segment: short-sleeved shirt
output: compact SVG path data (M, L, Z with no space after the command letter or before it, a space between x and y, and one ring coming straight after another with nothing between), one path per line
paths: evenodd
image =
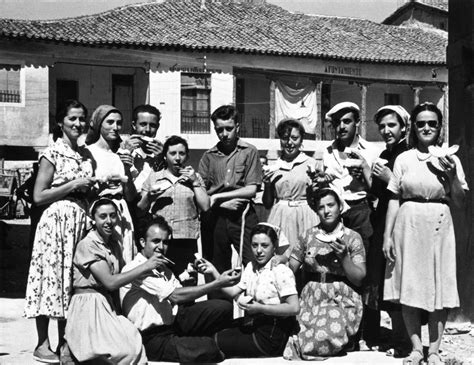
M419 198L428 200L445 199L449 197L450 191L450 186L448 180L440 178L440 174L433 173L437 170L429 164L436 166L438 158L427 154L423 154L416 149L412 149L401 154L396 158L392 176L389 182L387 189L398 195L403 199ZM452 157L456 165L457 176L464 190L468 190L462 165L458 157L454 155Z
M276 198L279 200L289 200L293 201L302 200L306 200L307 186L312 183L307 173L309 166L316 170L317 164L316 160L308 156L305 153L301 152L292 162L287 162L279 158L272 167L278 169L274 176L282 176L275 183Z
M120 288L120 298L122 306L122 310L129 320L133 322L137 328L141 331L151 327L174 324L173 323L178 310L178 306L170 302L168 298L176 288L182 287L180 283L169 269L167 268L162 271L157 269L136 279L131 283ZM135 268L148 261L140 252L134 259L123 268L122 272L130 271Z
M297 294L295 279L293 272L286 266L282 264L272 268L270 260L264 267L257 269L252 262L248 263L242 275L241 281L239 282L238 287L245 291L246 295L252 296L256 302L263 304L278 304L282 303L282 298Z
M179 178L175 176L165 169L157 172L152 171L142 187L143 192L149 192L153 185L162 180L167 180L173 185L159 195L150 207L150 213L162 215L171 226L174 239L194 239L198 238L200 230L199 217L199 213L195 198L193 187L179 181ZM195 174L199 183L204 187L204 182L199 174Z
M323 236L327 233L319 226L315 226L307 231L303 240L297 242L292 252L291 257L303 264L303 269L308 272L328 273L341 276L346 276L344 270L340 261L332 249L329 244L318 238L321 234ZM356 232L346 227L342 227L344 234L341 239L347 246L348 253L351 259L355 263L361 263L366 261L365 250L361 236Z
M235 190L250 185L255 185L260 186L262 182L262 170L257 149L252 145L238 138L236 149L228 155L224 154L218 149L217 145L205 152L202 157L199 164L199 172L204 181L208 195L212 195L216 193Z
M40 154L40 159L45 158L55 167L51 186L56 187L60 186L70 181L80 178L91 177L93 174L93 170L91 160L86 158L81 152L84 149L79 147L78 151L74 151L62 138L59 138L49 146L45 151Z
M117 240L113 238L108 242L106 243L100 235L94 230L92 230L77 245L73 261L73 288L99 288L103 285L95 279L90 270L90 265L96 262L105 261L109 267L111 274L116 274L120 272L121 262L119 258L122 257L120 245Z
M368 186L364 179L359 179L352 176L344 163L348 157L346 153L342 153L338 150L336 140L324 151L323 158L323 162L326 173L335 177L335 179L330 183L330 187L337 191L342 193L342 198L347 201L352 201L359 200L366 197L367 195ZM350 148L359 151L362 156L367 162L370 167L378 155L375 148L359 136L356 136L353 143Z

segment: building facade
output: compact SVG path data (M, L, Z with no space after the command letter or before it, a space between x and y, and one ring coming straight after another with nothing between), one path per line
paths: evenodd
M149 103L159 108L163 115L158 137L163 139L172 134L185 135L193 150L205 150L217 141L209 118L212 111L222 104L235 104L241 113L241 135L263 151L279 150L279 142L275 135L275 126L284 116L302 120L307 133L304 147L311 151L321 150L334 135L324 116L331 106L341 101L353 101L361 106L361 134L369 140L378 141L378 134L372 119L376 110L384 104L401 104L409 110L420 101L433 101L448 115L447 71L445 57L447 33L425 29L384 25L361 19L295 14L264 2L184 1L132 5L93 15L54 21L29 21L0 19L0 127L0 144L7 159L15 158L11 152L23 146L39 151L47 146L58 103L69 98L77 98L87 106L90 114L99 104L113 104L123 112L125 121L123 133L130 133L131 112L138 104Z

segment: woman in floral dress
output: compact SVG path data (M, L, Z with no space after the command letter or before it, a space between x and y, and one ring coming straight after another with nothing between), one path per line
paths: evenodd
M37 227L29 272L26 294L26 303L24 315L29 318L35 318L38 336L38 343L33 355L34 359L43 362L59 362L58 356L51 350L48 334L49 318L58 318L59 348L63 343L64 329L72 285L72 262L75 246L84 237L87 221L86 208L86 194L94 182L91 162L85 158L77 144L77 140L85 126L86 108L78 101L70 100L57 112L57 123L61 130L60 136L40 155L38 175L35 184L33 198L37 205L49 205L42 215Z
M324 188L315 193L314 201L320 221L319 225L308 230L303 240L297 243L290 258L289 264L294 272L303 265L304 275L307 282L302 291L300 301L301 311L297 318L300 325L300 332L296 335L290 337L284 352L284 358L290 360L310 360L340 354L349 341L351 336L356 335L362 316L362 301L359 288L366 272L365 261L365 253L362 239L358 233L343 226L341 219L341 199L332 189Z

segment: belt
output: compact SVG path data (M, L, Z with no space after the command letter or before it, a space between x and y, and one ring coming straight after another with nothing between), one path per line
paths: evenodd
M449 201L446 199L434 199L419 197L412 197L414 198L410 198L402 199L401 202L402 204L406 202L410 202L427 203L437 203L449 205Z
M97 288L74 288L73 291L74 294L96 293L102 294L105 295L109 295L109 293L105 288L101 288L99 287Z
M348 279L344 276L329 273L311 272L305 272L305 276L307 280L312 281L323 283L344 282L348 281L346 280Z
M280 200L276 203L282 203L289 206L289 207L293 207L304 206L308 205L308 202L305 200Z
M115 193L117 194L108 194L100 195L99 198L106 198L112 200L122 200L123 198L123 194L119 193Z
M367 202L367 198L365 197L360 199L354 200L346 200L346 202L349 206L353 206L363 203Z

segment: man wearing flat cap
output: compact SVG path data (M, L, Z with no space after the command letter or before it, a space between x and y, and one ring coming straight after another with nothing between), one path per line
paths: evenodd
M343 216L345 226L354 230L360 234L363 240L366 252L369 244L369 239L373 232L370 220L371 209L367 200L367 194L371 186L371 165L377 156L377 152L373 146L358 135L357 130L360 124L359 114L360 110L357 104L350 102L342 102L337 104L327 112L326 119L330 120L336 132L336 138L323 154L323 162L326 175L326 181L329 181L329 186L340 192L349 207Z

